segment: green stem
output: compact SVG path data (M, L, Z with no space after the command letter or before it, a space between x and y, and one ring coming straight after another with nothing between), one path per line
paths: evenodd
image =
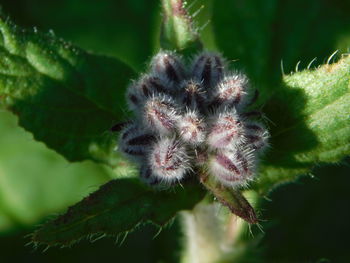
M221 259L226 255L233 253L234 249L234 244L237 239L244 228L244 221L224 209L217 203L206 204L200 203L191 211L182 212L182 217L183 229L185 236L185 248L182 257L182 263L214 263Z

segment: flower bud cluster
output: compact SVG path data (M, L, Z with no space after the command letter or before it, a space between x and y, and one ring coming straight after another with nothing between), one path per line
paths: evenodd
M135 120L129 123L121 132L119 147L122 152L139 164L141 179L151 185L164 184L170 184L181 181L185 176L192 173L199 167L204 168L223 184L229 186L244 186L253 178L256 167L258 154L266 147L269 135L264 125L256 120L250 120L251 114L244 112L247 105L251 103L252 95L245 75L227 70L227 63L218 53L202 52L192 60L189 67L185 66L180 56L172 52L161 51L152 60L149 72L130 85L127 91L127 99L129 107L136 115Z

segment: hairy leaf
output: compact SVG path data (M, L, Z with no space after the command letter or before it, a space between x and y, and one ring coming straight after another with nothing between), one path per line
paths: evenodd
M290 75L284 76L284 84L272 98L264 110L274 124L271 128L271 148L267 154L262 166L258 181L255 187L258 191L264 191L269 189L274 185L294 179L298 175L309 172L311 168L318 164L339 162L346 156L350 154L350 90L349 86L350 80L350 57L346 56L334 64L327 64L314 70L306 70Z
M34 243L51 245L60 245L67 246L84 237L108 234L109 235L119 235L131 231L138 225L147 222L151 222L157 225L162 226L172 218L178 210L190 209L204 197L204 191L197 185L188 185L184 188L179 186L169 191L155 191L140 183L138 179L126 178L111 181L100 188L99 190L87 197L77 204L69 208L67 212L55 220L49 222L40 229L34 233L32 239Z
M50 35L46 35L35 32L24 31L0 17L0 104L18 115L20 125L33 133L36 139L44 142L51 148L62 154L70 161L78 161L86 159L91 159L113 164L115 156L113 152L115 138L108 133L108 129L124 115L124 89L133 72L130 68L117 60L106 57L93 55L86 52Z

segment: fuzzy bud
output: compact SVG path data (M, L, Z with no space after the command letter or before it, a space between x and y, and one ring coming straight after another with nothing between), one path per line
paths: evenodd
M120 137L120 141L119 146L121 151L130 157L138 160L144 158L147 152L146 150L155 140L155 136L152 134L143 130L139 126L134 123L131 123L125 128L123 130Z
M153 175L158 178L167 183L170 183L174 181L178 181L182 179L187 171L189 166L189 162L185 147L181 145L179 140L167 138L162 138L156 143L154 145L149 157L149 164L153 171Z
M142 108L144 103L147 98L158 95L165 94L170 94L173 90L173 85L164 79L160 77L153 75L144 75L141 79L133 83L128 87L127 94L126 98L130 108L136 112Z
M244 104L247 93L246 91L248 82L246 76L239 74L231 74L233 75L228 75L220 81L213 91L212 98L209 107L213 108L217 108L221 106L228 107L239 107Z
M204 110L206 103L207 98L203 88L202 89L202 85L198 82L191 80L187 81L186 81L182 84L181 93L181 98L180 100L183 105L192 110L196 110L204 111Z
M240 118L235 109L231 109L231 110L223 112L212 118L213 119L209 133L207 138L207 142L209 146L213 149L231 149L236 147L243 143L245 139L244 135L245 131L244 132L244 127L240 119Z
M225 185L230 186L243 186L247 184L250 179L251 181L254 173L254 163L252 151L248 148L243 150L238 150L238 149L231 151L226 150L217 152L215 155L210 158L209 164L209 168L213 176L214 176Z
M170 97L166 96L155 96L148 99L145 104L144 109L144 120L145 124L148 128L161 135L168 135L175 131L175 128L177 121L180 117L176 108L175 103Z
M181 138L183 141L193 145L197 145L205 141L205 125L196 112L187 112L183 117L179 119L177 125Z
M262 124L255 122L250 122L245 125L246 132L245 136L247 140L246 139L246 144L248 144L254 149L259 151L263 151L268 145L268 142L269 134L267 130Z
M179 83L186 77L184 68L180 58L175 53L169 52L160 52L153 58L152 63L152 67L154 74L158 75L163 76L169 81L177 84Z
M153 172L150 166L148 165L142 165L140 169L140 179L145 183L149 185L153 186L157 185L161 183L161 180L153 175Z
M219 54L214 53L204 52L195 58L192 67L192 74L194 78L198 81L203 84L204 88L208 90L214 88L223 76L224 72L225 62Z

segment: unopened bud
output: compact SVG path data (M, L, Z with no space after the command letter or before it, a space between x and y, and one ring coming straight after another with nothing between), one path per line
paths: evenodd
M246 91L248 82L246 76L239 74L234 74L232 75L228 75L220 81L213 91L212 97L211 101L209 105L212 108L217 108L222 106L227 107L239 107L244 104L247 93Z
M138 159L144 158L147 152L147 148L155 141L155 136L152 134L143 130L139 126L133 123L124 128L120 137L120 141L119 146L121 151L130 157Z
M182 85L181 92L180 97L181 95L181 101L183 105L192 110L198 110L203 111L206 105L206 100L207 100L205 91L204 90L199 82L192 80L188 80L190 81L185 81Z
M225 185L230 186L243 186L247 184L252 179L254 172L254 165L253 156L250 150L243 150L235 149L237 150L230 151L226 150L217 152L215 155L210 158L209 164L209 168L213 176L214 176Z
M145 75L139 80L133 83L128 87L127 94L127 100L130 108L134 111L138 112L142 107L147 98L160 95L168 94L170 95L173 90L173 85L164 79L160 77L153 75Z
M225 63L221 56L215 53L204 52L199 55L195 59L192 66L192 74L195 79L200 82L204 85L205 89L210 89L214 88L223 76L224 72Z
M153 174L153 172L150 166L148 164L146 165L141 166L140 171L140 179L147 184L153 186L160 184L161 182L160 178L155 177Z
M175 130L175 126L180 116L174 102L170 97L164 96L157 96L155 97L150 97L146 102L144 108L144 116L145 114L144 120L145 124L148 128L161 135L168 135Z
M255 122L250 122L245 125L246 132L245 136L247 140L246 139L246 144L253 148L254 149L259 151L263 151L268 145L268 142L269 134L267 130L262 124Z
M187 112L183 117L178 120L177 126L182 140L193 145L197 145L205 141L205 125L203 121L201 120L196 112Z
M227 111L223 112L212 118L213 119L207 140L209 146L214 149L232 149L243 143L245 139L244 135L245 131L244 132L244 127L235 109L232 109Z
M157 75L164 76L168 81L173 82L177 84L179 83L186 77L185 70L180 58L175 53L171 52L160 52L153 58L152 63L152 68L155 75Z
M170 183L177 180L178 181L182 179L187 171L189 166L189 162L185 147L178 140L174 139L166 138L161 138L158 142L154 144L153 148L149 157L150 166L153 172L153 175L159 178L166 183Z

